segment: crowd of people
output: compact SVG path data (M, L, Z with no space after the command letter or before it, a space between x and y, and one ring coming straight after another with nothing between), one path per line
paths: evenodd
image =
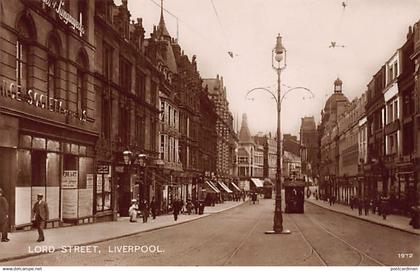
M387 217L391 212L391 199L383 194L376 199L370 199L366 197L351 195L349 202L350 207L353 211L355 208L358 212L359 217L363 215L368 216L370 212L372 214L376 214L380 216L386 221ZM420 228L420 210L419 206L413 206L410 210L410 218L411 218L409 223L412 227L417 229ZM328 201L330 206L333 206L336 202L336 195L326 195L324 200ZM318 197L315 198L318 200Z

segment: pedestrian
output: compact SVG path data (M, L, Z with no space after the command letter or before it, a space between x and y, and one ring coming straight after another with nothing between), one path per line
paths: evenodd
M257 195L254 191L252 194L252 198L251 196L253 204L255 204L255 203L257 199Z
M318 200L318 193L316 188L315 191L315 199Z
M186 208L188 215L191 215L192 208L192 204L191 200L187 200Z
M388 198L384 195L382 196L381 197L381 213L383 217L383 218L385 221L387 216L388 210Z
M418 229L420 228L420 206L412 206L410 209L411 214L411 218L409 222L409 226L410 224L413 228Z
M143 223L147 223L147 222L149 215L149 205L147 200L144 200L143 203L142 209L143 219Z
M178 217L179 214L182 208L182 201L177 198L176 197L173 203L173 208L174 220L177 221Z
M158 206L157 202L153 196L152 199L152 200L150 205L152 217L152 219L155 219L156 217L156 215L158 207L157 204Z
M3 191L0 187L0 224L1 238L1 242L7 242L9 241L8 236L8 222L9 206L8 202L6 198L3 194Z
M37 202L34 204L32 212L33 212L33 218L34 224L38 231L38 238L37 242L40 242L45 241L45 238L43 230L44 230L46 221L47 221L49 216L49 212L47 203L43 199L43 194L38 194L37 197Z
M376 207L377 203L376 205L376 200L374 200L372 199L370 203L371 208L372 210L372 214L375 214L376 212Z
M354 196L352 196L354 195L350 196L350 205L352 211L354 208Z
M132 199L131 202L131 207L130 205L129 210L130 222L137 222L138 206L137 201L136 199Z
M364 207L365 215L367 216L369 213L370 202L369 199L366 198L364 201L364 205L363 203Z
M195 213L196 214L198 214L199 208L199 203L196 199L194 200L193 201L193 205Z
M356 204L358 209L358 213L360 217L362 215L363 207L363 200L359 197L357 198L356 199Z

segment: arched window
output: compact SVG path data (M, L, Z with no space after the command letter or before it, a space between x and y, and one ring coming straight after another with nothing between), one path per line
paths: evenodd
M79 53L76 61L78 65L77 68L77 83L76 81L77 89L77 104L78 112L81 113L85 110L87 109L87 73L89 65L88 59L87 55L85 51L81 50Z
M18 34L16 42L16 54L15 61L16 65L15 69L16 79L16 83L23 88L27 88L29 75L28 70L28 62L30 61L29 52L28 40L36 40L37 35L34 22L29 12L26 11L19 15L16 24L16 29Z
M59 78L58 59L60 52L60 43L58 38L55 34L51 34L50 38L49 38L47 46L48 46L48 58L47 81L47 91L48 89L47 95L48 99L52 98L56 98L59 96L58 93L58 87L59 82L58 81Z
M27 62L28 58L28 54L27 41L30 36L30 30L29 21L26 16L22 16L17 25L17 29L19 34L16 43L16 83L23 88L27 88L28 72L28 64Z
M27 68L28 70L27 63L27 49L26 45L22 40L18 39L16 43L16 80L17 84L23 88L27 88L27 81L28 73Z

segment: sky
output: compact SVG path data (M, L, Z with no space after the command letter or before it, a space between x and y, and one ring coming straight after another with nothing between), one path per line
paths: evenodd
M247 96L248 90L259 87L265 87L275 92L277 88L277 75L271 65L271 52L275 45L276 37L279 33L283 38L283 44L287 51L287 66L281 75L281 88L284 93L288 87L305 87L313 91L314 97L300 88L290 92L282 102L282 133L291 133L298 136L301 118L305 116L315 116L317 123L326 100L333 91L333 82L338 76L343 82L343 93L351 100L363 93L372 77L380 68L405 41L408 27L420 19L420 0L345 0L346 5L343 9L342 0L164 0L164 14L166 25L172 37L177 38L182 48L188 56L197 55L198 67L202 78L214 78L218 74L224 78L230 109L235 116L239 116L238 124L243 113L247 114L250 133L276 131L277 119L276 104L269 94L263 91L256 91ZM129 0L128 5L133 19L141 16L146 32L146 37L150 37L153 26L158 24L160 15L160 0ZM328 48L332 40L345 47ZM233 58L229 57L228 51L234 52ZM118 5L121 0L114 0Z

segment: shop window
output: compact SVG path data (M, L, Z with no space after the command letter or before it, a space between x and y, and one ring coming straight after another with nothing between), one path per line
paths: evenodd
M54 153L46 153L46 194L45 199L49 205L49 219L60 219L60 202L59 204L60 198L60 170L61 172L60 163L60 159L61 155Z
M45 186L46 184L46 154L45 152L37 151L32 151L31 159L32 185L33 186Z
M47 143L47 150L52 151L56 151L56 152L60 151L60 143L58 141L48 140Z
M69 143L63 143L63 151L66 153L70 153L71 151L71 144Z
M109 166L108 167L108 174L99 174L97 175L96 184L96 210L97 212L109 210L111 209L112 196L111 191L111 174Z
M71 144L71 154L78 155L79 153L79 145L75 144Z
M37 149L45 149L46 147L46 140L44 138L40 138L34 137L32 140L32 148Z
M93 182L94 178L93 171L93 158L85 157L80 157L79 160L79 175L78 173L79 178L78 189L79 189L78 194L79 198L78 207L78 216L81 217L91 216L93 213L92 203L93 201Z
M31 140L32 140L31 136L27 135L21 135L19 138L19 147L22 148L31 148Z
M79 149L79 154L85 156L87 155L87 147L85 146L80 146Z
M19 187L30 187L32 182L31 160L31 153L29 150L25 150L19 149L18 152L18 167L17 165L18 171L18 176L16 186Z

